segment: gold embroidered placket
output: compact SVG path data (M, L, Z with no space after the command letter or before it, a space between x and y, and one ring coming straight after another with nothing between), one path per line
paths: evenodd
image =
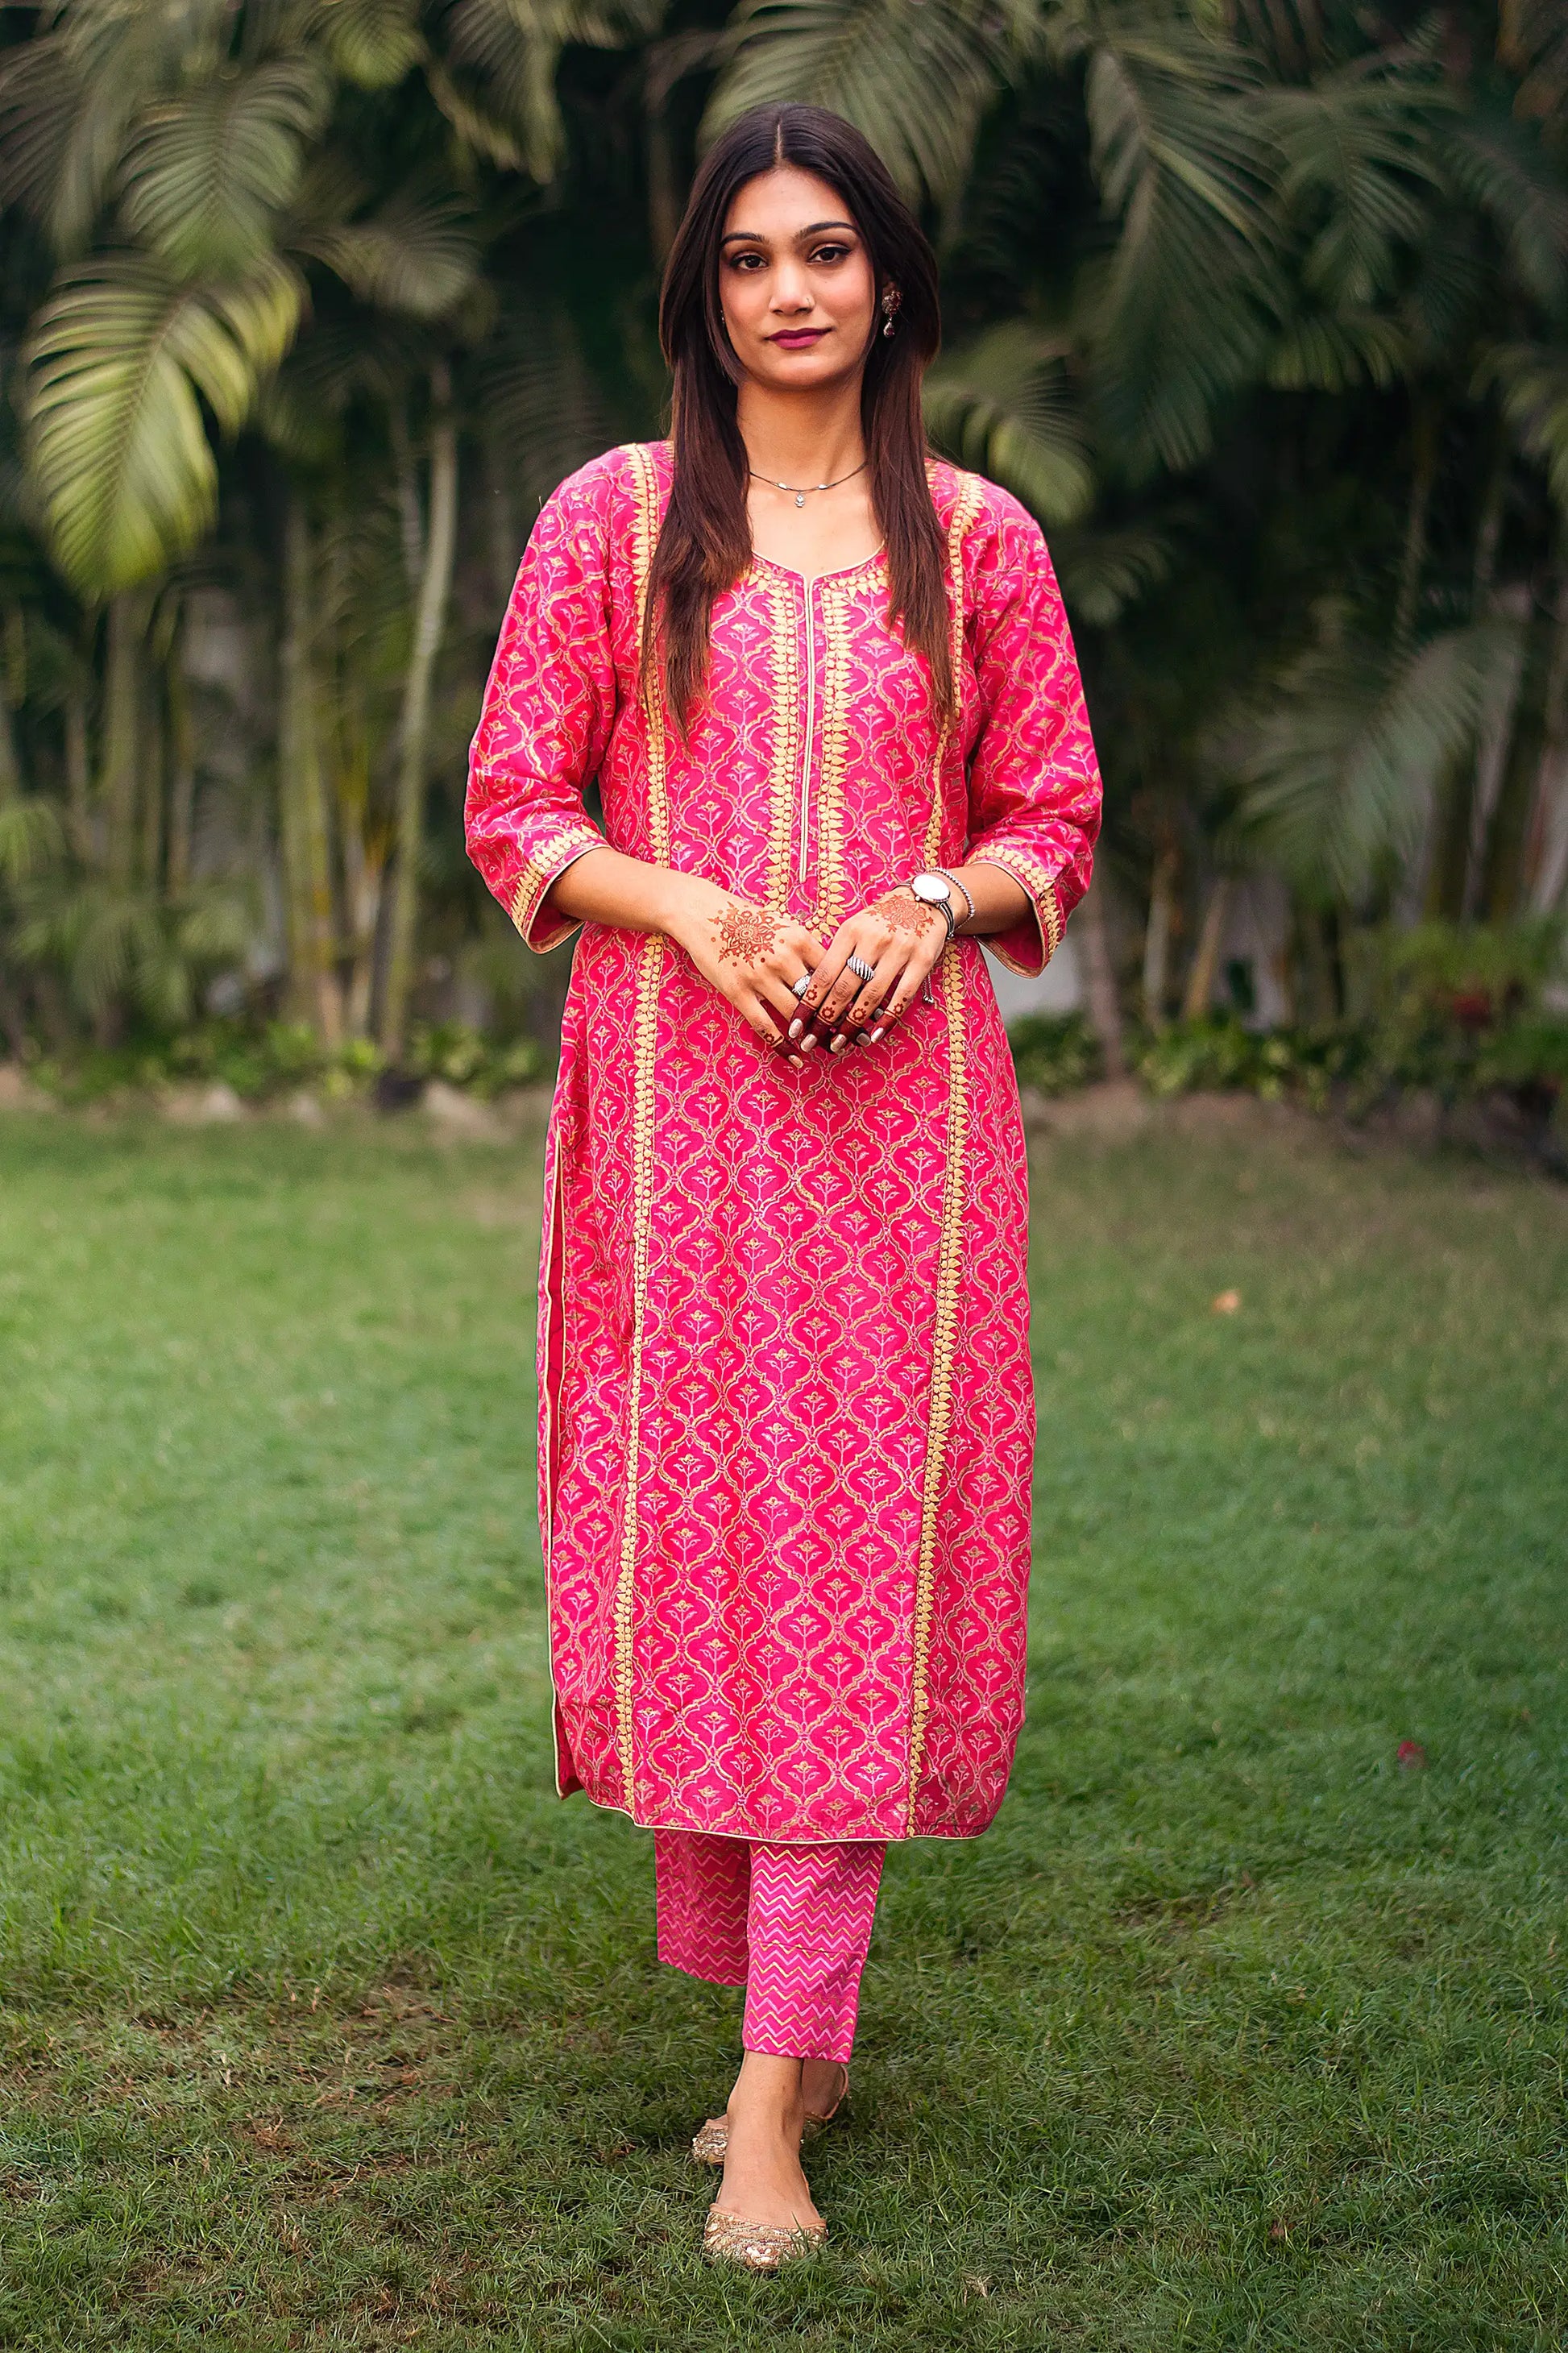
M628 1386L626 1482L615 1618L615 1677L617 1746L626 1810L637 1818L634 1757L635 1578L637 1547L642 1387L652 1193L658 1001L666 946L663 935L653 934L641 941L634 1046L632 1332ZM668 862L669 838L662 682L656 670L646 698L650 849L655 863ZM629 445L637 506L633 555L639 645L658 520L658 485L651 458L642 445Z
M957 1309L964 1214L967 1111L963 968L958 943L950 940L936 970L944 1018L949 1071L948 1115L933 1328L931 1390L912 1630L911 1704L907 1788L906 1831L912 1836L929 1716L930 1642L940 1504L952 1419L953 1365L957 1340ZM955 701L961 696L964 626L963 544L981 503L973 478L963 475L948 533L952 670ZM952 723L945 715L939 731L933 766L931 807L925 846L925 863L933 867L941 857L943 778Z
M781 913L786 909L790 880L790 857L795 780L800 755L798 638L793 594L786 582L774 574L764 576L769 607L769 651L773 704L773 753L769 786L770 832L767 905Z
M829 578L820 584L824 647L821 754L816 835L817 895L808 924L816 932L832 934L844 916L843 844L843 808L846 754L846 688L849 628L849 599L845 578ZM806 626L812 628L808 590Z

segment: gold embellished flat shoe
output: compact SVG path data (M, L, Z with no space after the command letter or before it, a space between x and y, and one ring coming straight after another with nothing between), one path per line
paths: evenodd
M690 2144L692 2157L699 2163L721 2168L727 2158L728 2127L726 2119L706 2121ZM841 2066L842 2084L838 2097L831 2109L822 2116L807 2112L802 2134L803 2144L812 2139L847 2113L848 2069Z
M704 2225L703 2253L710 2261L735 2263L754 2272L770 2272L820 2251L827 2238L826 2225L784 2227L757 2222L710 2207Z

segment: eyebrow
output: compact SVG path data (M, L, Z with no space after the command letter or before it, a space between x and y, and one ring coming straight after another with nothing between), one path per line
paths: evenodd
M817 234L828 228L838 228L855 231L855 225L848 220L832 219L811 224L795 233L796 240ZM723 234L721 243L741 240L754 242L770 242L763 233L742 229Z

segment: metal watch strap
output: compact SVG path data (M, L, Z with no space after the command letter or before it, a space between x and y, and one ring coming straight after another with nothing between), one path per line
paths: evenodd
M952 870L939 867L934 867L927 871L939 874L962 894L964 900L967 912L963 920L973 922L975 917L975 905L972 895L961 877Z

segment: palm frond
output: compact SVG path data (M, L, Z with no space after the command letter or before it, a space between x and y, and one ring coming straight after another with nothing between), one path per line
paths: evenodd
M1432 130L1446 98L1425 60L1391 62L1371 75L1359 63L1304 89L1274 92L1266 102L1266 116L1283 159L1280 198L1307 239L1302 266L1307 286L1327 304L1365 307L1394 287L1403 253L1418 240L1441 179Z
M1504 248L1519 284L1543 308L1556 309L1568 288L1568 193L1542 153L1538 142L1518 124L1506 118L1461 121L1447 129L1443 141L1443 158L1449 179L1458 195L1488 219Z
M305 56L270 59L242 77L221 76L144 113L126 150L120 174L121 216L132 234L180 276L241 271L267 253L275 218L294 198L301 175L306 143L321 130L331 99L331 86L320 65Z
M1419 848L1434 794L1447 766L1475 744L1500 663L1515 658L1520 624L1500 617L1438 636L1403 660L1366 643L1337 642L1312 649L1282 681L1282 692L1243 734L1233 765L1244 789L1237 824L1256 848L1298 881L1355 902L1363 896L1381 860L1409 860Z
M1081 526L1052 534L1051 555L1072 624L1109 628L1168 577L1174 554L1170 539L1157 529L1137 526L1111 529Z
M425 56L418 0L315 0L307 11L301 30L303 38L320 46L337 75L358 88L373 91L395 88Z
M211 523L217 470L199 403L205 401L222 430L236 431L249 411L260 382L282 356L298 326L304 290L297 273L272 259L236 283L181 285L147 257L119 253L62 273L37 321L27 357L26 404L34 475L46 512L54 554L65 575L84 596L96 599L154 574Z
M426 321L449 314L468 294L477 279L477 249L463 201L453 195L423 196L411 193L397 196L366 219L319 225L300 231L298 248L328 265L359 299L374 306Z
M791 101L826 105L864 132L908 195L942 197L956 186L970 158L980 117L998 85L1003 55L999 24L977 0L744 0L731 22L734 49L703 120L705 142L752 106Z
M228 0L160 0L157 5L127 5L125 0L58 0L45 15L46 36L20 52L15 69L20 79L27 119L15 126L29 145L46 121L53 122L58 133L54 169L48 186L47 225L58 253L72 256L85 246L102 210L132 126L144 107L218 69L228 51L236 15ZM65 79L56 69L40 66L35 75L23 62L32 50L56 44L75 100L64 109Z
M461 137L504 167L524 169L541 184L553 178L563 157L564 135L555 88L561 52L568 43L611 48L644 37L657 27L664 0L448 0L440 22L451 70L437 66L429 76L432 91Z
M958 353L945 354L926 376L925 417L935 438L963 463L984 472L1013 491L1046 527L1076 522L1086 514L1093 500L1094 480L1082 426L1068 384L1063 343L1024 321L1002 322Z
M1522 452L1546 468L1552 492L1560 509L1568 514L1568 349L1531 345L1498 346L1485 354L1478 371L1478 389L1495 385L1500 395L1505 417Z
M1279 390L1317 390L1338 395L1366 382L1384 388L1396 381L1410 365L1412 354L1408 333L1398 321L1373 311L1345 311L1336 314L1318 314L1296 320L1288 326L1268 359L1268 381Z
M18 796L0 805L0 875L14 882L27 880L59 858L65 847L65 834L59 813L53 804L37 794Z
M531 303L527 326L508 323L491 340L479 361L474 378L475 406L528 501L537 504L549 495L564 477L603 448L614 430L605 402L591 371L571 317L562 304L542 300Z
M1196 461L1209 448L1216 403L1258 373L1285 300L1272 180L1275 161L1255 103L1257 69L1236 49L1165 24L1148 25L1131 16L1112 18L1088 67L1086 95L1095 171L1106 206L1121 227L1115 252L1092 299L1089 320L1106 421L1136 470L1154 460L1182 469Z

